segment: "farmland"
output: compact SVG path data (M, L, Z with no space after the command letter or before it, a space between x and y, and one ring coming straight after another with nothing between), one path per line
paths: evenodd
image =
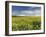
M12 31L18 31L31 30L40 30L41 28L41 16L12 16Z

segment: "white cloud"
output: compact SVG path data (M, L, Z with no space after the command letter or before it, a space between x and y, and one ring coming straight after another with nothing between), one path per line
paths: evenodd
M40 10L36 10L32 11L28 10L26 11L15 11L14 10L13 15L18 16L40 16L41 15L41 11Z
M25 15L19 14L21 15L17 15L20 16L27 16Z
M35 10L34 13L35 11L35 16L40 16L41 15L41 11L39 10Z
M23 13L28 14L32 14L34 12L30 11L20 11Z

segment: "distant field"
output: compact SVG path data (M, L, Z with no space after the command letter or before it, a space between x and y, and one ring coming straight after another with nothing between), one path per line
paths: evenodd
M37 30L41 29L41 20L40 16L12 16L12 31L18 31L31 30Z

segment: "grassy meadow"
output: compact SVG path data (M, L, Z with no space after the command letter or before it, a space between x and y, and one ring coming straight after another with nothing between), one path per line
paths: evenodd
M12 31L18 31L31 30L40 30L41 28L41 17L39 16L12 16Z

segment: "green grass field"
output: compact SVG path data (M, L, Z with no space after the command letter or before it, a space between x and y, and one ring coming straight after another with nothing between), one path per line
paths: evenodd
M18 31L31 30L40 30L41 28L41 17L39 16L12 16L12 31Z

